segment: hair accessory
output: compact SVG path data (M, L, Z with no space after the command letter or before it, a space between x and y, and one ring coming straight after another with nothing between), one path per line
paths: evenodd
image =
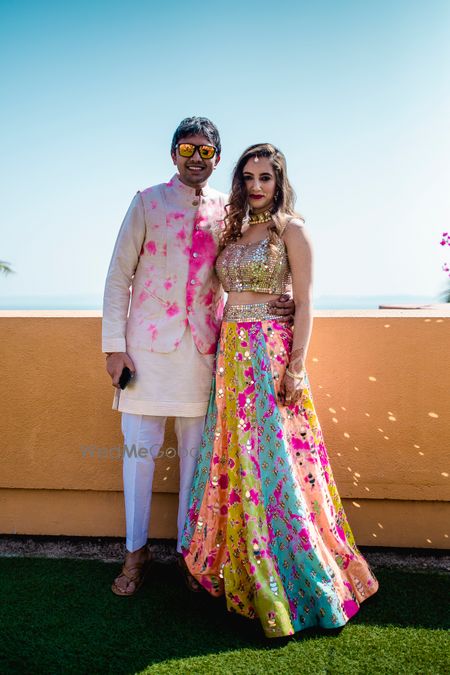
M261 223L266 223L271 221L273 216L272 211L268 210L261 213L256 214L250 213L249 216L249 221L248 221L250 225Z

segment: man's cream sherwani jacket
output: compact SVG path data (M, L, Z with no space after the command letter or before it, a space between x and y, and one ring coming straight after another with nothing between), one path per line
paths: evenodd
M175 175L169 182L151 187L137 194L133 199L120 229L107 275L104 296L102 332L102 351L109 352L136 349L164 353L176 350L189 324L196 347L201 354L214 354L223 310L223 293L214 270L219 233L223 220L226 195L206 186L199 197Z

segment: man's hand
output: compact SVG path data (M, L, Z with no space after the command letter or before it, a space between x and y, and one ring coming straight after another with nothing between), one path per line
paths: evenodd
M294 319L295 311L295 304L293 298L288 294L282 294L278 299L274 300L269 303L272 308L276 314L280 317L280 321L286 321L292 323Z
M128 367L133 374L135 373L135 367L131 358L126 352L116 352L106 357L106 369L112 380L112 386L119 388L119 380L124 367Z

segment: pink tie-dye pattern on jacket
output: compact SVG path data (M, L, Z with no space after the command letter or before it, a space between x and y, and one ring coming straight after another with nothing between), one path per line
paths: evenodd
M203 277L213 269L217 253L217 243L211 231L208 231L207 226L212 220L216 226L223 216L223 212L219 204L214 204L204 213L197 213L194 222L194 230L192 238L192 247L190 253L190 260L188 282L186 292L186 305L192 308L191 317L194 313L200 315L209 333L218 336L223 308L223 302L219 301L215 307L213 306L217 291L210 287L206 292L196 291ZM191 328L195 335L196 327L191 322ZM216 349L210 346L208 353L213 353ZM210 310L205 312L204 309Z
M152 240L150 240L145 244L145 248L150 255L155 255L157 250L156 246L156 242Z
M129 337L138 335L140 325L146 325L153 341L147 347L155 350L170 351L179 344L186 325L190 326L195 343L200 352L206 354L214 354L223 308L223 295L214 271L214 265L217 252L217 244L213 234L218 222L223 220L224 200L220 193L215 193L217 197L202 199L198 211L192 210L192 191L179 183L179 178L175 177L166 184L152 187L143 193L146 211L148 239L141 249L140 260L147 261L141 272L141 287L134 302L132 324ZM155 261L155 267L149 265L150 260ZM167 210L165 204L174 206ZM146 273L142 281L142 272Z

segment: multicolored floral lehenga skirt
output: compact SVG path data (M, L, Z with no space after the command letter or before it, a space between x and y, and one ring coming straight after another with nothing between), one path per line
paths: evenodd
M200 454L194 478L182 544L187 565L194 577L214 596L226 594L227 608L250 618L259 618L267 637L285 636L312 626L331 628L342 626L358 611L361 602L377 591L378 583L368 564L357 548L336 487L307 378L301 401L294 405L282 405L276 400L292 345L293 332L290 326L271 317L265 304L226 308L218 346L214 376Z

